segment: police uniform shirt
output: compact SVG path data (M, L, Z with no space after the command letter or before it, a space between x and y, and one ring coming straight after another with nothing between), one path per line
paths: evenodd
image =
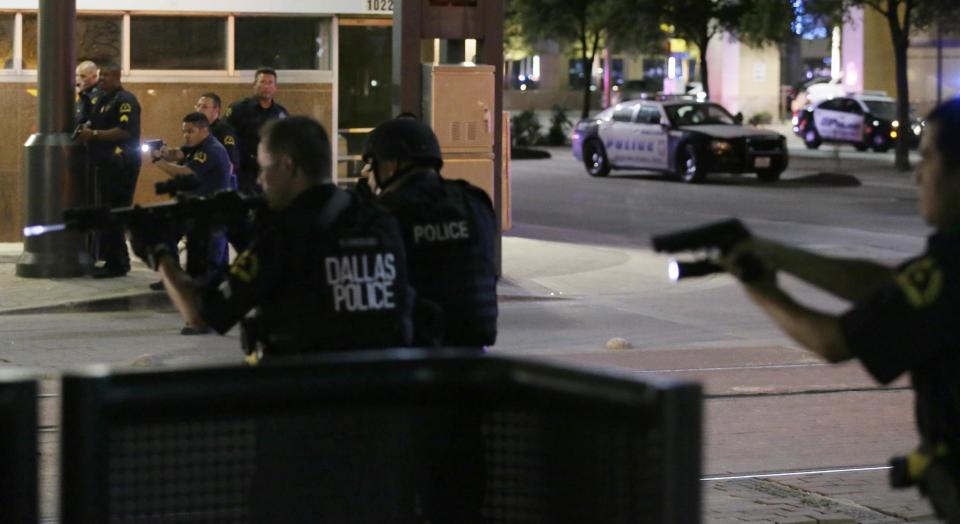
M224 333L256 307L262 318L269 316L281 324L279 332L304 334L296 340L287 340L287 344L325 350L400 346L409 343L410 328L410 297L406 285L406 262L397 223L384 211L379 211L379 222L387 225L387 236L395 239L395 247L388 256L380 256L385 250L369 245L344 249L345 237L311 226L338 189L331 183L305 190L282 212L266 212L257 219L258 230L247 249L238 256L223 281L206 289L202 296L201 316L216 332ZM351 196L350 205L335 220L337 232L343 229L342 223L352 223L351 215L374 207L361 205ZM358 260L357 252L370 254L365 260Z
M195 147L187 147L181 148L185 155L181 165L190 169L197 176L199 183L196 193L207 197L218 191L231 188L232 171L226 149L216 138L210 135Z
M101 93L95 84L82 90L78 93L75 108L75 124L79 125L83 124L89 120L94 105L93 100L98 97Z
M256 157L259 140L259 130L268 120L286 118L288 114L287 110L281 105L272 100L269 108L263 108L260 104L259 99L255 97L249 97L231 105L226 112L227 123L236 131L236 135L239 141L240 163L236 170L237 172L254 173L259 170Z
M229 160L232 166L232 173L239 169L240 155L236 133L233 128L222 119L219 118L210 124L210 132L224 147L228 155Z
M94 140L89 143L91 149L98 158L113 155L122 155L127 167L140 166L140 119L141 109L137 98L128 91L120 88L112 93L101 92L91 100L93 104L93 110L90 116L90 128L96 130L106 130L119 127L130 135L126 140L118 141L110 141Z
M960 227L948 232L939 232L928 238L928 250L921 256L898 267L894 284L885 287L868 300L855 306L841 317L841 327L850 350L879 382L887 385L905 372L910 372L916 395L917 422L922 436L930 442L945 441L960 447L960 329Z

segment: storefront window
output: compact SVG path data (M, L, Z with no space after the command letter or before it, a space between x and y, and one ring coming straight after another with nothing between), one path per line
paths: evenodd
M131 20L131 69L182 70L226 70L226 17L133 16Z
M76 41L76 51L77 61L91 60L98 64L111 63L119 64L121 59L122 18L118 16L91 16L79 15L75 24ZM23 14L23 69L38 69L38 17L36 13Z
M14 14L0 14L0 69L13 69L14 19Z
M269 67L279 70L329 70L331 66L331 57L330 18L280 17L251 17L237 16L235 24L235 68L239 70L252 70L262 67Z
M78 62L89 60L99 64L111 63L116 64L121 64L122 34L122 17L88 16L81 15L77 17L76 26L76 56Z

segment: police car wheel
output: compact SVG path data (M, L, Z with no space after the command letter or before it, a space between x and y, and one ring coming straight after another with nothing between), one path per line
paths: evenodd
M805 133L803 138L805 144L808 149L817 149L821 145L822 141L819 135L815 129L808 129Z
M605 151L602 144L596 140L590 140L583 145L583 158L586 169L589 175L595 177L602 177L608 175L611 168Z
M867 143L855 143L854 146L855 149L860 152L867 151L869 147Z
M683 148L678 158L677 169L677 173L681 181L688 183L696 183L702 181L706 174L704 169L700 161L695 147L691 144L687 144Z

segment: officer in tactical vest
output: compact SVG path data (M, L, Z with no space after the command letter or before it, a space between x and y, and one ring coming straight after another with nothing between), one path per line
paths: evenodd
M388 212L361 201L355 194L339 189L332 182L330 140L319 122L302 116L269 122L261 131L258 155L261 182L268 210L255 217L255 235L245 251L241 252L222 281L199 286L178 267L163 240L162 228L139 228L133 232L135 252L161 274L167 291L189 326L202 330L208 326L223 334L243 318L248 361L306 352L402 346L410 343L412 295L407 286L405 251L397 223ZM252 322L244 318L254 307L257 311Z
M927 119L920 147L922 159L914 174L919 190L919 212L934 229L924 253L893 269L870 261L827 257L754 237L735 246L724 260L728 269L736 274L740 257L752 254L767 268L764 278L744 284L750 296L790 337L832 363L857 358L879 383L887 384L909 372L915 391L916 420L921 439L919 447L908 456L893 459L891 480L894 487L917 486L931 501L939 517L951 522L960 522L960 340L960 322L956 321L960 305L960 146L960 98L936 107ZM854 304L846 313L836 316L799 304L776 283L777 271L787 272L818 288Z
M377 202L391 211L400 223L407 249L410 281L417 294L415 345L482 346L494 345L498 311L496 290L497 272L495 258L496 220L491 201L484 191L460 180L446 180L439 173L443 163L437 138L430 127L409 116L381 123L369 136L363 156L368 171L375 179Z

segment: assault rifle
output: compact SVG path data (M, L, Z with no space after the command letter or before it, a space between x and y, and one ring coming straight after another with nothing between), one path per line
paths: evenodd
M685 278L702 276L725 271L723 267L716 261L717 255L724 256L738 243L751 237L750 233L739 219L728 219L692 229L654 236L651 241L656 252L673 253L688 251L709 251L706 256L698 260L687 262L671 259L668 266L668 275L671 280L676 281ZM762 276L765 269L760 261L750 256L742 256L737 262L737 277L746 282L755 280Z
M181 198L175 201L151 205L138 205L116 208L98 207L69 209L63 212L63 222L58 224L36 225L26 226L23 231L25 237L37 236L60 231L87 231L121 227L126 229L137 228L150 229L156 225L187 224L201 223L206 224L229 225L244 219L250 211L262 208L266 204L261 197L244 197L233 191L224 191L207 198L201 197Z

